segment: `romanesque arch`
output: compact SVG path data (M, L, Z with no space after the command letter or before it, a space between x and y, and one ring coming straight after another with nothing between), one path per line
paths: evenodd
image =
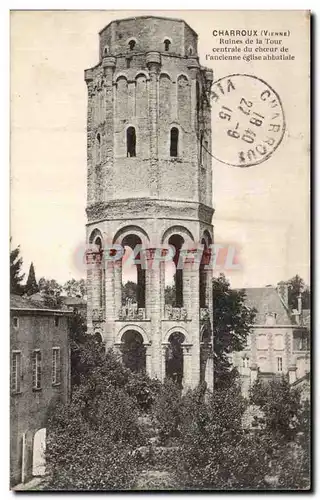
M177 326L169 330L166 335L164 345L166 346L165 353L165 376L173 380L177 384L179 388L183 388L184 383L190 374L186 373L189 368L185 360L186 351L185 346L191 347L191 345L187 343L188 335L185 329Z
M146 231L142 228L140 226L134 225L128 225L119 229L116 233L114 237L112 242L121 245L124 238L131 234L135 235L141 239L142 243L142 244L147 246L150 240L148 235Z
M116 344L119 346L123 364L134 372L139 372L146 371L147 368L146 363L146 350L150 343L148 337L143 329L136 325L127 325L121 329L117 336L117 340Z

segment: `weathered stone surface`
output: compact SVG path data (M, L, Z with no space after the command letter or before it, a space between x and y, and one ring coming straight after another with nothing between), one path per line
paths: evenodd
M211 115L208 97L213 73L199 64L197 53L197 34L182 20L151 16L143 16L112 22L100 32L100 44L98 64L84 73L88 89L87 146L88 175L87 180L87 239L92 244L100 237L105 247L114 243L132 246L138 242L147 247L158 249L176 235L181 238L185 246L194 248L206 233L213 242L212 214L212 170L210 153L211 141ZM185 387L196 386L200 377L200 315L199 290L201 278L197 270L184 269L182 279L183 307L166 309L164 298L165 278L164 267L149 265L140 276L139 289L144 288L135 310L123 308L121 295L123 270L121 260L114 262L108 259L100 268L88 270L88 332L99 331L108 347L122 344L127 335L134 330L146 348L146 369L150 376L164 380L166 367L166 350L162 347L172 340L172 334L180 332L184 339L184 382ZM100 303L105 316L96 315Z

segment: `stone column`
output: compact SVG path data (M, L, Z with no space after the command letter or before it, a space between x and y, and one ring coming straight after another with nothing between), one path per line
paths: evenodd
M115 318L115 305L114 282L114 262L108 259L105 263L105 302L104 306L105 310L106 328L105 334L106 350L113 346L113 322Z
M161 344L161 373L160 380L163 382L165 380L166 374L166 360L167 350L169 346L169 343L167 342Z
M189 339L186 341L192 343L192 364L191 362L192 370L192 385L193 387L197 386L200 380L200 312L199 289L199 270L197 265L193 263L198 257L197 249L193 250L190 250L190 256L185 260L183 272L184 307L187 309L187 318L193 320L188 325Z
M113 194L112 189L114 184L113 179L114 171L113 171L114 147L114 102L113 81L113 77L116 64L116 59L111 56L103 57L102 63L104 74L103 83L105 90L105 110L103 120L105 124L104 131L104 145L103 158L104 160L102 173L103 187L102 200L109 200L113 198Z
M159 52L149 52L146 57L146 61L149 72L150 79L149 84L149 119L150 141L150 161L149 168L150 192L151 196L157 196L159 191L158 155L158 76L161 64L161 57Z
M152 346L152 366L153 376L161 379L161 312L160 289L160 269L159 262L155 261L156 253L156 248L148 248L143 251L143 255L146 265L145 277L146 285L146 317L151 320Z
M93 333L92 322L92 313L93 315L92 308L92 271L90 267L90 264L88 264L87 255L86 256L87 277L87 288L86 286L87 294L87 322L88 334L92 334Z
M114 306L115 310L114 311L114 316L116 320L119 316L119 312L121 308L122 304L122 259L117 259L119 260L114 261L113 265L114 273Z
M102 258L103 253L92 248L86 252L87 275L88 283L88 304L87 308L88 314L88 329L89 333L93 333L92 320L96 318L101 311L102 305L101 301L102 299L102 278L101 274Z
M189 57L187 65L188 64L189 73L191 77L191 127L192 131L197 130L196 115L197 104L196 93L196 86L197 76L199 68L199 64L197 59L196 57L194 58L190 58Z
M207 385L207 389L210 391L213 391L214 383L214 370L213 359L212 344L208 344L207 349L206 355L207 359L206 361L205 376L205 381Z
M146 372L149 377L152 377L153 375L152 362L152 355L151 344L144 344L146 351L145 350L146 360Z
M94 131L93 133L94 125L95 101L95 94L93 78L93 73L92 69L85 70L85 79L87 86L88 94L87 117L87 167L87 205L90 206L95 200L95 175L94 156L93 152L94 146Z
M197 381L195 384L194 381L192 371L192 345L190 344L182 344L183 354L183 390L184 392L191 388L193 388L197 385Z

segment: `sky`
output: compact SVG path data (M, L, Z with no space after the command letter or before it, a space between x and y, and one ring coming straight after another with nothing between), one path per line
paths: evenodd
M87 92L83 70L98 63L98 32L113 19L148 14L144 11L16 11L11 13L11 231L13 247L20 245L26 274L33 260L37 277L55 278L62 283L73 277L79 278L85 275L81 259L85 239L86 171L86 116ZM240 251L241 270L224 271L234 287L266 286L298 274L309 283L309 106L308 83L309 67L308 42L305 17L300 12L277 12L276 16L271 12L239 12L237 16L224 11L172 11L168 12L152 11L151 15L161 15L185 19L199 35L198 51L201 63L213 69L215 81L231 73L253 74L269 83L278 93L282 101L286 119L286 130L282 142L270 159L258 165L244 169L229 166L213 159L213 182L215 215L213 219L215 243L234 244ZM286 42L296 60L271 62L253 61L210 61L205 59L213 46L212 29L290 29L291 35Z

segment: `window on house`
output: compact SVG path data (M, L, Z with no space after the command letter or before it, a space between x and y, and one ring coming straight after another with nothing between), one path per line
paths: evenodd
M178 155L178 146L179 134L179 130L175 127L174 126L171 130L170 135L170 156L173 157L177 157Z
M135 40L130 40L128 44L129 46L129 48L131 51L134 50L136 44Z
M52 384L59 384L60 382L60 364L61 366L60 357L60 348L55 346L52 350Z
M262 335L258 335L257 340L257 349L265 350L268 349L268 342L267 335L265 334L260 334Z
M283 335L281 334L276 334L275 337L275 348L276 350L280 350L284 349L284 342Z
M127 157L135 157L136 155L136 135L135 128L133 127L128 127L127 132Z
M13 320L13 325L16 329L19 325L19 322L18 317L14 317Z
M55 326L58 327L59 325L59 317L57 316L55 316Z
M12 354L12 383L11 388L13 393L19 393L21 389L21 352L19 351L13 351Z
M164 40L164 47L165 51L169 51L171 42L169 41L171 40L168 39Z
M283 368L283 366L282 357L277 357L277 370L278 372L282 372Z
M33 351L32 364L33 385L33 389L41 389L41 351L39 350L35 350Z

